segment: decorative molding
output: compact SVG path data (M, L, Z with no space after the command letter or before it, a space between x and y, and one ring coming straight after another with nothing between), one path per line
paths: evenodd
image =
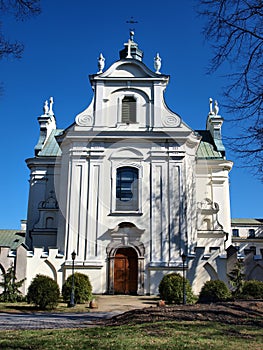
M181 122L181 120L178 116L174 115L169 115L171 116L166 116L162 118L162 122L164 126L169 127L179 127Z
M198 236L200 232L201 233L206 237L207 235L214 234L212 235L219 233L220 235L225 234L223 230L223 226L219 223L218 218L218 213L220 209L218 203L214 202L210 199L209 198L205 198L202 202L198 202L197 204L199 215L201 215L201 224L199 228L198 229Z
M93 121L94 119L92 115L86 114L81 114L76 117L76 124L80 126L91 126L93 125Z

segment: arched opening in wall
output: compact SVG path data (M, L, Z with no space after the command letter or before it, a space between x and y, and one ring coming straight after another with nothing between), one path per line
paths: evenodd
M211 220L209 218L205 218L203 221L203 224L204 230L210 231L211 229Z
M136 251L132 248L121 248L117 249L114 260L114 293L117 294L133 294L133 295L137 294L138 282L138 257Z

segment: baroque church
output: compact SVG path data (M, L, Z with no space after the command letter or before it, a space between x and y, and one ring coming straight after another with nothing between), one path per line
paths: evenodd
M53 107L53 98L45 102L43 112L39 119L40 133L34 156L26 160L30 173L30 182L25 242L15 248L17 279L25 278L24 293L37 273L45 274L56 280L60 287L72 272L72 252L76 253L74 264L75 270L89 276L93 289L93 293L157 294L160 281L165 274L174 272L183 273L183 269L196 295L207 280L220 279L227 282L227 274L233 251L230 210L229 173L233 164L226 156L221 134L223 119L220 115L217 102L209 99L206 130L193 130L181 118L166 105L164 94L170 78L161 72L161 59L158 53L154 60L154 71L143 63L143 52L134 40L134 34L131 30L130 37L119 54L119 59L106 69L103 54L98 59L98 73L88 76L94 94L90 105L76 117L72 125L65 129L57 129Z

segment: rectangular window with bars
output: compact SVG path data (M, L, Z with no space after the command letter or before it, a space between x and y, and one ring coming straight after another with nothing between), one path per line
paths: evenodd
M131 167L122 167L117 169L116 188L116 209L122 211L138 211L138 169Z
M122 123L128 123L126 124L132 123L136 123L136 100L131 96L125 96L122 101Z

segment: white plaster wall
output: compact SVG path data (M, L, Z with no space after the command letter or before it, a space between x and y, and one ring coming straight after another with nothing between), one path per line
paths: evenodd
M187 177L186 172L181 169L185 167L185 162L182 156L178 157L177 152L171 153L168 166L167 159L167 148L149 141L142 139L122 142L106 142L97 144L93 141L91 147L87 150L87 144L82 140L80 144L76 143L70 151L71 157L65 156L69 161L68 167L63 159L62 163L63 169L60 189L61 193L60 200L66 201L60 204L66 218L65 235L66 258L69 259L73 249L77 254L77 259L84 262L95 260L105 268L106 247L110 243L111 238L106 231L115 227L123 221L130 222L145 231L141 238L146 250L146 265L151 261L158 263L163 262L167 263L180 260L181 250L187 237L187 232L193 230L194 215L191 208L191 218L181 217L182 211L180 202L189 197L193 202L193 177ZM137 164L141 169L141 214L112 215L112 203L115 199L115 191L112 191L113 169L119 166ZM101 277L104 283L94 286L96 291L101 290L105 291L107 278L105 274ZM59 228L58 240L63 246L63 231ZM184 180L189 182L188 186L183 185ZM101 274L101 270L95 270L95 274ZM87 270L93 276L92 268ZM189 168L191 160L187 163Z
M197 160L196 187L196 194L197 202L202 202L206 198L219 205L218 222L222 225L225 232L229 233L229 237L231 237L231 222L230 205L229 182L229 178L228 173L232 166L232 162L217 160L219 161L211 160ZM230 244L230 240L228 244Z
M60 257L57 249L49 249L48 254L41 248L34 248L33 252L29 252L27 258L27 266L26 275L27 277L25 285L26 289L27 290L32 281L37 274L40 274L48 276L55 280L59 285L62 289L63 279L63 272L61 268L63 263L65 261L63 257Z
M35 246L42 246L43 244L41 235L39 236L40 240L35 236L33 242L30 240L31 232L34 228L40 228L40 225L44 225L44 223L41 219L45 217L45 215L41 218L40 212L38 209L40 203L46 200L51 196L51 192L55 190L54 183L54 177L55 179L54 170L54 161L43 164L46 160L37 160L28 159L27 162L30 169L30 183L28 206L27 223L27 227L26 244L32 249L32 244ZM54 222L57 222L57 212L53 212L52 217L54 218ZM56 242L56 238L54 238L53 242Z

